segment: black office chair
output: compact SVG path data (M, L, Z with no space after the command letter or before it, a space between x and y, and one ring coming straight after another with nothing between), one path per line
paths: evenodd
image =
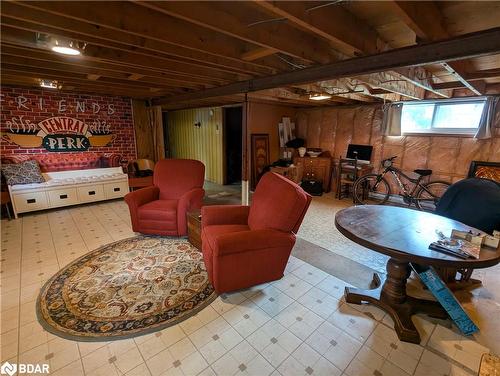
M470 178L459 181L448 188L438 203L436 209L436 214L441 215L459 221L468 225L479 229L487 233L492 234L493 230L500 230L500 183L488 179L474 178Z
M456 220L490 234L495 230L500 230L500 183L488 179L474 178L470 178L459 181L448 188L436 206L436 214ZM471 278L473 269L438 268L438 272L443 279L451 289L460 289L476 285L480 285L481 281Z

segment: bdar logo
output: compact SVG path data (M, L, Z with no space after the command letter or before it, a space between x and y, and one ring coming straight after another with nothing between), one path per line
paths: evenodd
M7 375L12 376L16 373L17 369L17 365L15 364L10 364L9 362L5 362L0 368L0 373L3 374L9 374Z

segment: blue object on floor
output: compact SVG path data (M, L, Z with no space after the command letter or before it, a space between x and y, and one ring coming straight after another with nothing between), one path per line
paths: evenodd
M451 291L440 277L433 267L423 266L411 263L413 269L419 276L422 281L447 312L451 318L463 334L470 335L480 330L479 329L470 318Z

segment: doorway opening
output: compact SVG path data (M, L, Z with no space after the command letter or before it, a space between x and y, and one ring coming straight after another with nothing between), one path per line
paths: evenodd
M242 176L242 134L243 110L242 106L236 106L234 107L227 107L223 108L224 130L224 184L229 185L233 184L237 185L241 184Z

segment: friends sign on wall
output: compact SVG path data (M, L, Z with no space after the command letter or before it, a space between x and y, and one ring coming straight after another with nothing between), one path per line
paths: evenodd
M7 88L3 86L0 101L2 112L2 152L18 149L14 153L30 152L81 152L96 148L109 149L110 152L121 152L122 146L115 146L115 142L121 141L128 142L132 153L134 147L133 130L130 101L125 98L67 94L42 90Z

